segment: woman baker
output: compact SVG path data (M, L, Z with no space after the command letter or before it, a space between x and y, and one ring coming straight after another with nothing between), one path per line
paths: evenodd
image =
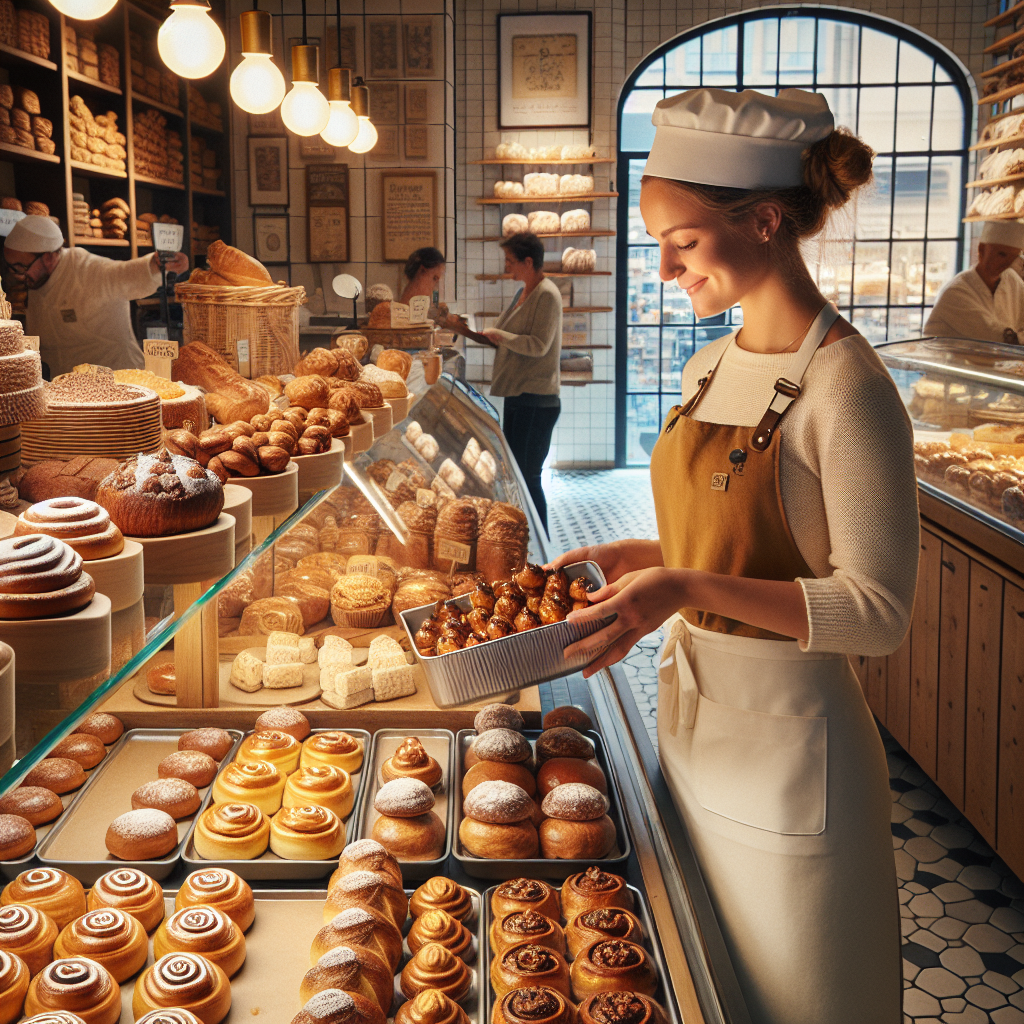
M642 183L640 207L647 229L661 247L661 279L685 289L699 319L741 305L744 327L695 353L682 371L683 404L670 410L651 458L659 541L628 540L570 552L555 564L594 558L609 582L592 596L595 608L572 613L572 620L618 618L568 651L597 655L585 674L622 659L636 641L669 619L659 674L658 733L660 762L686 825L755 1024L900 1024L902 987L897 886L891 843L888 776L883 744L846 655L882 656L898 648L908 627L915 590L919 542L911 427L891 378L867 342L817 290L799 251L870 177L872 153L860 140L835 126L826 100L819 94L784 89L778 96L699 89L661 101L654 112L656 134Z

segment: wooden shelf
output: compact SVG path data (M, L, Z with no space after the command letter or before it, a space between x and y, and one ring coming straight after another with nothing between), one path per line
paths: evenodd
M58 155L45 154L38 151L7 143L0 143L0 154L8 154L10 159L22 162L40 162L58 164L62 161Z
M999 148L999 146L1017 143L1024 143L1024 134L1018 134L1009 136L996 140L976 143L969 147L970 151L976 151Z
M1018 2L1018 3L985 22L983 27L990 28L996 28L1011 23L1015 18L1024 14L1024 2Z
M69 79L100 91L123 97L123 90L109 85L101 81L94 79L68 69L67 76Z
M201 186L192 186L192 193L212 197L226 197L226 192L222 190L208 188Z
M566 166L587 164L591 165L604 164L614 164L617 158L607 157L591 157L577 160L546 160L512 159L489 158L478 160L468 161L473 165L510 166Z
M563 205L569 203L586 203L595 199L610 198L618 198L619 192L594 192L589 194L576 196L527 196L511 198L479 198L475 201L480 205L523 204L527 203L547 205Z
M583 277L612 276L612 272L606 271L577 272L575 273L559 271L549 271L545 270L544 272L547 277L556 278L572 278ZM475 279L479 281L487 281L510 280L513 277L509 274L476 274Z
M614 237L617 233L612 230L593 230L589 231L544 233L535 233L538 238L609 237ZM465 242L502 242L506 240L506 236L483 236L466 238Z
M560 381L560 386L579 387L590 385L611 385L615 381L605 380L578 380L562 378ZM466 378L466 382L475 385L485 385L489 386L492 382L491 380Z
M48 70L57 71L59 65L47 59L42 58L21 49L0 43L0 53L7 55L28 64L34 65Z
M1000 76L1009 70L1024 64L1024 57L1019 57L1013 59L998 63L981 73L980 78L986 79Z
M128 247L130 243L127 239L101 238L87 237L74 237L74 243L76 246L87 247Z
M185 185L148 177L143 175L135 174L135 181L145 185L179 191L185 191Z
M200 130L211 134L220 135L224 135L224 129L215 127L196 120L195 120L194 116L191 121L191 128L194 130Z
M607 306L581 306L577 307L563 307L563 314L602 313L608 313L613 312L613 307ZM501 312L487 312L485 311L472 314L476 316L490 318L496 318L501 316Z
M1020 29L1003 37L984 49L983 53L987 55L997 54L1010 51L1016 44L1024 39L1024 29Z
M1024 83L1018 84L980 98L976 103L980 107L1001 103L1014 97L1024 93Z
M127 171L117 171L74 160L70 160L70 165L74 170L86 176L108 178L127 179Z
M141 94L133 93L132 98L133 102L140 103L151 107L179 118L185 118L184 112L179 109L150 98Z
M980 179L966 183L965 188L969 189L978 188L986 188L1009 184L1021 181L1024 181L1024 173L990 179Z

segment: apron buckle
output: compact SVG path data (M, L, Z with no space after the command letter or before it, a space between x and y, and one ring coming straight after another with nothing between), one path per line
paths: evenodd
M802 391L801 386L785 378L780 377L776 382L773 389L778 393L792 400L798 398Z

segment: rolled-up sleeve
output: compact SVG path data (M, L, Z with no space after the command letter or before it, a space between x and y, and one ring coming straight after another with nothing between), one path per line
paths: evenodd
M560 299L557 295L546 291L538 297L537 306L530 327L530 334L515 334L501 330L494 332L501 338L501 345L516 353L532 357L539 357L545 355L554 343L563 312Z

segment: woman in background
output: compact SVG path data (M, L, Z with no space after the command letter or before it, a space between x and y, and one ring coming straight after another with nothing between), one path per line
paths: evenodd
M435 247L424 247L414 251L405 262L404 273L408 282L399 300L402 304L408 304L413 297L424 295L433 300L434 294L438 290L445 271L445 256Z

